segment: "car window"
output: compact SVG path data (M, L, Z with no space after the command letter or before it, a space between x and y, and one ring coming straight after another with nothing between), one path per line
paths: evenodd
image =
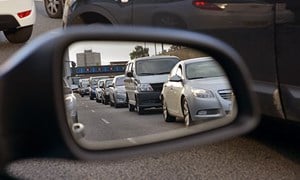
M215 77L224 76L224 72L223 71L219 65L213 61L202 61L204 62L200 62L190 63L186 65L186 75L187 79L197 79L204 78Z
M169 74L171 70L178 61L177 59L154 59L156 60L151 59L147 60L143 60L137 61L136 66L136 71L137 75L143 76L144 75L148 75L165 74Z
M125 77L118 77L120 78L116 78L116 80L115 85L118 86L123 86L124 85L124 81Z
M106 89L108 87L110 87L108 86L112 84L112 80L107 80L106 83L106 87L105 85Z
M182 68L183 67L179 66L176 72L176 75L180 77L182 77Z

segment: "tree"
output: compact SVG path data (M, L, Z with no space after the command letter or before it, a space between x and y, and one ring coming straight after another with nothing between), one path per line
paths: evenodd
M144 57L149 56L149 48L144 48L141 46L135 46L135 48L130 54L130 58L133 59L141 57Z
M169 51L176 51L182 49L182 46L178 45L172 45L169 49Z

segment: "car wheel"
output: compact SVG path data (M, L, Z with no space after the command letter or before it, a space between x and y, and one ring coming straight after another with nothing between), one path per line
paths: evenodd
M133 105L129 103L128 102L128 107L130 112L133 112L135 108L134 105Z
M107 105L110 103L108 101L105 97L104 99L104 104Z
M111 107L113 107L115 103L113 103L110 99L109 103Z
M84 97L83 93L82 95L81 93L81 97Z
M192 122L189 109L187 100L185 99L187 98L183 98L182 104L182 108L184 120L185 126L190 126Z
M50 18L61 18L63 13L63 5L62 0L44 0L44 4L46 12Z
M115 96L114 98L114 106L115 108L119 108L119 106L117 102L116 101Z
M163 98L163 116L165 121L168 122L174 122L176 119L177 118L169 114L167 108L166 102Z
M15 29L11 29L3 31L5 36L9 42L14 43L23 43L27 41L31 36L33 29L33 25L30 26L24 27L23 27Z
M93 100L94 98L90 96L90 100Z
M99 103L100 103L100 101L96 96L96 102Z
M143 108L138 105L136 105L136 109L139 115L145 114L144 113L144 108Z

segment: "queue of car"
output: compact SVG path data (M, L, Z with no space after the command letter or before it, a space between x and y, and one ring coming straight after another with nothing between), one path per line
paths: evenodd
M144 57L131 60L127 63L124 75L118 75L113 78L105 76L98 76L80 80L81 84L89 80L89 96L92 101L95 98L97 102L117 108L122 106L124 107L128 106L128 110L131 112L135 111L139 114L143 114L148 109L159 108L163 108L163 117L166 122L174 122L178 118L183 120L187 127L194 121L205 121L224 117L229 114L232 108L232 100L233 94L229 83L225 74L220 66L210 57L205 57L182 60L175 56L154 56L150 57Z

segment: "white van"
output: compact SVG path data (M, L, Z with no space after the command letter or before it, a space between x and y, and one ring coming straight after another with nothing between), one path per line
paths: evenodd
M163 107L160 98L159 99L163 86L164 82L166 82L169 74L171 70L180 60L177 56L154 56L152 57L145 57L132 60L128 62L125 72L125 80L124 80L127 99L129 111L133 111L136 109L139 114L142 114L146 108L150 108L154 107L156 108Z

